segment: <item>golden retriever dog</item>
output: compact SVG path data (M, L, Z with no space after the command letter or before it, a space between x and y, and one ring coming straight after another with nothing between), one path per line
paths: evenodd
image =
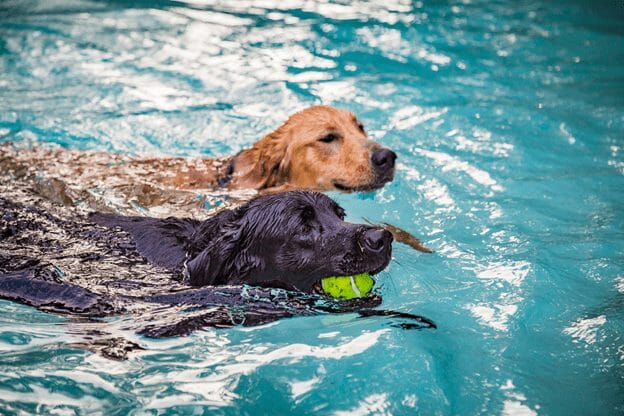
M320 191L336 190L347 191L378 189L393 178L396 154L390 150L368 139L364 126L352 112L327 106L315 106L294 114L281 126L248 149L243 151L231 159L229 166L234 170L230 187L238 188L251 188L260 190L282 188L302 188Z
M102 152L53 149L43 146L28 148L18 148L13 144L0 145L0 170L16 179L30 179L33 183L33 188L45 196L64 204L74 204L90 199L89 208L103 208L101 203L93 205L93 200L104 200L106 205L117 203L132 205L135 209L148 209L155 206L197 204L197 196L212 192L227 192L243 189L251 189L264 193L278 192L293 189L354 191L378 189L394 178L396 154L389 149L369 139L362 123L349 111L328 106L314 106L296 113L275 130L248 148L233 156L207 159L195 159L176 157L134 157ZM174 215L164 208L162 215Z

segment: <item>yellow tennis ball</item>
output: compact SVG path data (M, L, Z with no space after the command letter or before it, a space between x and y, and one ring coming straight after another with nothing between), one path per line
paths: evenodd
M369 273L363 273L352 276L333 276L327 277L321 280L322 287L324 292L331 297L346 300L365 297L369 295L375 283Z

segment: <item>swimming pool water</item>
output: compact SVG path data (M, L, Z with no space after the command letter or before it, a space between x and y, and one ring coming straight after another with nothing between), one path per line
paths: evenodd
M404 331L381 319L358 319L351 315L288 319L258 328L201 331L188 337L154 341L121 330L125 317L110 320L109 329L148 348L125 362L114 362L72 346L77 328L88 328L89 322L73 321L0 300L0 413L108 414L396 414L610 415L624 413L624 7L621 2L477 1L440 2L391 0L382 2L240 1L14 1L0 3L0 140L54 143L72 148L194 156L231 154L257 140L297 109L319 102L349 108L361 117L371 136L399 154L396 180L377 193L330 194L344 206L351 221L386 221L412 231L437 252L427 256L395 242L393 262L378 280L385 307L428 316L440 326L436 331Z

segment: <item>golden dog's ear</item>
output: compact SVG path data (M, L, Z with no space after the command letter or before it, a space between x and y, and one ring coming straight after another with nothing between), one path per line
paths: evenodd
M289 140L281 129L278 130L266 136L261 140L253 145L250 149L244 150L234 158L234 186L240 188L250 188L259 190L279 186L288 180L290 161L290 156L288 146Z

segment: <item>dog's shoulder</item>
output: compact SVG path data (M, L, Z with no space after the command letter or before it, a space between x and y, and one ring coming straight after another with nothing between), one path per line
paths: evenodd
M179 268L184 262L189 242L193 239L194 234L201 223L195 219L183 218L168 218L132 217L103 213L95 213L90 215L90 220L99 225L109 228L119 227L131 235L136 245L137 251L151 263L171 269Z

